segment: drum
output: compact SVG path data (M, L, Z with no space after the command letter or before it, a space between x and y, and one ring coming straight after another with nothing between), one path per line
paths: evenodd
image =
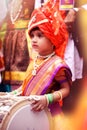
M19 96L13 96L11 97L10 95L10 98L7 94L6 96L0 96L0 130L53 130L52 118L50 112L47 110L43 110L39 112L37 112L31 111L31 107L30 102L28 98L29 97Z

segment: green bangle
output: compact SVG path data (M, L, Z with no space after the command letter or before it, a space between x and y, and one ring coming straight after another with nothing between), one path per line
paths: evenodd
M50 105L53 101L53 95L51 94L47 94L47 97Z
M15 90L13 92L15 96L18 92L16 91L18 90Z

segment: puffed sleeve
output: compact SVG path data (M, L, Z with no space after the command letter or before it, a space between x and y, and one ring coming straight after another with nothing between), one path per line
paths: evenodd
M59 82L61 84L65 82L68 82L71 87L72 83L72 75L70 70L66 68L65 69L64 67L60 69L55 76L55 80Z

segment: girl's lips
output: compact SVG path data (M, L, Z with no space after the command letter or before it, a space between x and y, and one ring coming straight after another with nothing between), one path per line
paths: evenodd
M34 44L31 46L35 47L39 47L37 45Z
M38 45L34 44L32 44L32 47L36 49L38 48Z

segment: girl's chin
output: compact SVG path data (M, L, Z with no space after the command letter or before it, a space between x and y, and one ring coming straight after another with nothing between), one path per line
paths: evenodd
M37 48L33 48L34 51L38 52L38 49Z
M39 49L32 49L34 54L35 51L35 53L39 53L38 50Z

